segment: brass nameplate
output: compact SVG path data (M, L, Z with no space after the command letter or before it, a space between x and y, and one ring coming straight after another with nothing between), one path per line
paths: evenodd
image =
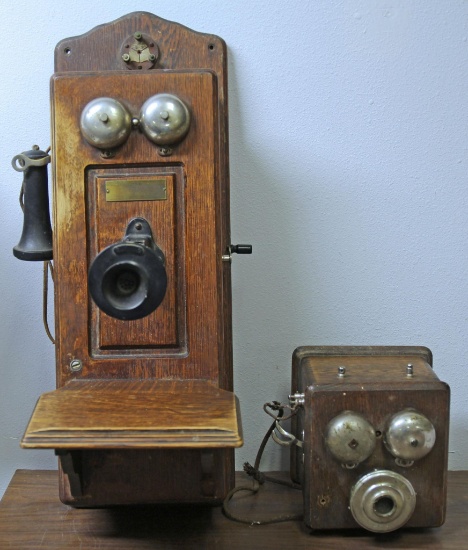
M142 201L167 200L167 190L166 179L160 178L159 179L117 180L107 180L105 184L106 190L106 201L111 202L136 201Z

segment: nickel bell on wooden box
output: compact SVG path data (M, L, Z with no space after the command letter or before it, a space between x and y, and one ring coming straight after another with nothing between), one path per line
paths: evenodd
M438 379L432 368L432 353L425 347L299 347L293 355L291 400L298 412L293 418L292 433L302 446L293 445L291 455L291 475L293 480L302 484L304 501L304 522L313 529L362 528L379 533L389 532L402 527L439 527L445 520L449 417L449 387Z
M220 503L234 482L234 448L242 444L239 405L233 391L231 305L231 254L251 252L251 245L230 245L226 45L219 37L194 31L148 13L136 12L79 36L62 40L55 49L55 73L51 78L52 138L51 152L35 147L13 158L14 169L24 173L23 196L25 216L23 234L13 253L22 260L53 261L55 289L55 328L57 389L40 397L22 441L22 447L54 449L60 458L60 498L72 506L98 506L171 502ZM47 165L51 161L53 178L53 238L48 210Z

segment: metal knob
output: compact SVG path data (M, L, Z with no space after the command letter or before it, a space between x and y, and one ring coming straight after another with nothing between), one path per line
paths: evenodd
M189 129L191 120L190 112L184 102L177 97L171 94L158 94L149 98L142 106L140 116L140 122L141 128L145 135L157 145L170 145L181 141L186 135Z
M222 261L232 263L232 253L241 254L252 254L252 245L246 244L242 244L232 245L232 244L227 247L226 255L225 253L222 257Z
M89 144L100 149L108 149L116 147L123 144L128 138L132 129L132 118L125 106L116 99L105 97L101 97L93 100L86 105L82 112L80 123L81 130L84 138Z

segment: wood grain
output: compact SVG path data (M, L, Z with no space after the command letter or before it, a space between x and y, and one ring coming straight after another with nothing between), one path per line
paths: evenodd
M56 279L56 320L57 366L60 386L73 378L204 378L218 384L225 365L219 362L220 347L224 346L217 329L220 318L225 316L219 300L222 250L217 248L217 209L215 179L217 161L215 151L214 121L216 117L213 106L215 88L212 74L207 72L134 73L128 72L121 74L113 73L60 75L53 78L55 152L54 204L55 210L54 255ZM87 274L95 253L99 252L113 240L120 240L122 231L141 207L156 235L162 236L161 248L167 245L169 275L173 275L160 311L138 325L143 331L153 322L178 326L186 336L187 350L169 349L174 342L171 335L156 348L162 350L156 361L152 354L139 354L136 361L130 360L128 354L122 356L119 349L107 352L106 357L90 355L89 334L102 324L116 328L122 333L122 349L127 341L126 323L113 323L104 319L104 314L89 315L95 308L88 294ZM193 117L191 129L186 139L176 147L171 157L159 157L156 146L135 130L113 159L102 159L99 150L87 144L79 131L79 116L84 107L93 97L110 96L124 100L132 113L136 113L147 98L154 94L168 90L182 98L190 107ZM99 189L89 190L101 180L86 181L87 167L97 167L113 177L133 176L140 165L155 175L176 165L183 166L184 181L179 181L178 208L168 202L157 204L112 203L111 207L99 200ZM84 367L79 374L70 371L69 364L72 358L80 358ZM182 285L185 289L179 305L185 310L182 316L175 306L176 289ZM176 256L174 237L181 229L184 233ZM114 343L119 334L113 334ZM102 236L96 232L103 228Z
M221 259L230 243L226 44L217 36L199 33L144 12L136 12L80 36L65 39L55 47L55 74L52 79L52 161L54 181L54 236L57 392L42 397L25 439L25 446L73 446L70 456L61 458L67 473L60 469L60 498L76 506L104 506L120 503L142 504L161 500L218 502L233 484L233 446L241 442L234 395L218 400L209 392L195 404L196 396L161 393L158 407L158 385L153 396L142 390L123 396L115 387L107 392L99 381L153 381L158 379L208 381L217 389L232 391L232 337L230 265ZM116 321L98 310L89 297L87 274L92 261L103 248L121 239L126 226L133 216L146 217L165 256L169 281L166 296L159 309L145 319L129 322ZM172 156L160 156L158 148L136 129L111 158L105 158L82 138L79 126L81 113L88 102L98 97L111 97L121 101L136 119L145 100L162 92L175 94L188 106L193 120L187 137L173 147ZM134 178L166 174L173 182L165 203L106 203L101 194L106 178ZM152 70L130 71L122 59L122 49L137 30L151 38L160 54ZM92 396L85 400L80 392L69 392L65 385L75 380L95 382ZM148 447L174 446L177 439L179 456ZM184 450L184 446L193 445L197 437L204 441L204 449ZM70 370L70 360L79 359L83 368L78 372ZM148 410L156 416L168 415L167 420L149 420ZM185 407L192 420L184 427L182 419ZM168 402L180 408L180 413L173 413ZM103 445L120 448L110 451L101 450ZM132 395L141 403L135 406Z
M190 448L237 447L242 444L242 433L238 418L238 402L233 393L220 389L205 381L75 381L59 389L41 396L21 444L25 448L73 449L126 448Z
M163 302L154 312L141 319L130 321L124 321L107 316L91 300L90 305L90 343L92 355L142 355L154 357L170 352L182 354L187 352L186 308L185 259L185 210L184 206L185 186L182 167L178 166L162 167L103 168L87 170L87 221L89 238L88 263L94 259L100 251L122 239L126 230L125 222L137 217L142 217L150 222L155 242L164 253L168 285ZM137 181L148 176L162 178L166 180L167 199L159 201L135 201L107 202L105 187L108 180L128 180Z
M215 246L218 257L225 252L230 242L229 177L229 151L227 79L227 50L225 42L216 35L197 32L177 23L165 20L153 14L139 11L97 27L83 35L67 38L58 43L55 50L55 72L72 74L78 71L118 71L122 74L130 73L121 56L121 47L134 32L139 31L153 38L159 50L159 59L152 70L143 72L153 75L154 81L169 70L209 71L214 77L216 84L215 106L216 116L212 133L215 141L217 161L214 166L215 176L213 184L215 199L215 209L212 216L216 223ZM212 350L220 366L218 374L220 387L232 390L233 385L232 364L231 267L227 261L216 265L217 309L223 313L217 316L215 332L218 338L218 347ZM58 379L63 383L62 377L67 375L60 370Z
M384 381L388 384L400 378L411 385L411 379L406 378L406 366L411 361L418 372L418 376L414 380L421 382L420 378L421 374L427 381L433 377L424 366L432 366L433 359L432 353L427 347L419 346L301 346L294 350L292 358L291 393L304 392L308 384L318 376L322 383L333 384L338 391L343 384L350 384L355 380L358 385L367 380L374 381ZM303 463L302 452L296 446L292 446L290 453L290 470L292 479L299 483L303 470ZM304 428L304 413L292 417L291 423L292 433L301 434ZM346 377L337 378L337 370L339 366L345 366L349 369ZM365 371L360 370L356 381L355 370L356 366L362 365L364 360L366 367ZM307 372L309 383L303 378ZM327 365L327 369L322 369L319 365ZM318 370L314 373L314 366L319 366Z
M438 529L405 529L385 535L376 535L359 530L325 531L310 531L299 521L260 526L245 525L227 520L219 507L178 505L136 508L122 507L111 509L73 509L57 501L57 471L17 470L0 504L0 547L27 550L43 548L52 549L112 549L116 550L186 548L208 549L219 548L225 550L294 548L299 550L347 548L345 550L390 549L412 549L465 550L468 537L468 472L448 472L448 506L446 523ZM237 513L252 518L264 519L281 513L290 514L300 513L302 506L302 492L267 483L256 497L248 497L241 493L234 498L233 505ZM251 484L244 474L237 473L236 485ZM286 480L287 473L274 473Z
M316 529L353 528L357 525L349 510L349 500L352 488L362 476L377 469L395 471L404 476L412 485L417 494L415 511L407 523L411 527L426 527L442 525L445 515L450 393L448 386L440 381L426 360L427 356L423 349L420 354L413 348L402 348L379 355L371 353L358 355L356 350L350 354L332 349L330 356L314 350L312 346L307 353L303 351L294 376L298 384L298 391L305 393L305 405L293 424L293 433L304 434L304 461L297 450L292 455L293 478L303 478L305 523ZM407 409L415 409L427 417L434 426L436 434L435 445L428 455L406 468L396 465L394 458L384 446L383 440L389 419L392 415ZM335 459L325 444L325 435L328 423L343 411L352 411L363 415L371 424L377 434L376 445L372 455L353 469L346 469ZM414 365L414 377L405 376L408 362ZM336 371L338 366L346 366L346 374L341 379Z

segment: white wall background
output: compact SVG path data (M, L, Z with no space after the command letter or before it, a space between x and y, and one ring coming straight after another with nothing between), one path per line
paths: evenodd
M246 445L238 453L238 468L246 460L252 461L269 420L262 410L263 402L288 397L291 353L299 345L328 344L426 345L433 350L435 371L452 386L450 468L468 469L467 391L468 231L467 137L468 99L468 3L461 0L353 0L279 1L147 1L139 7L120 0L53 2L18 0L0 5L0 34L3 38L0 86L1 133L0 148L0 375L0 495L16 468L56 468L53 452L20 450L19 441L39 394L54 388L54 353L41 325L41 265L17 261L10 252L21 236L22 216L17 201L22 177L10 168L11 157L35 144L49 146L49 78L53 71L53 48L60 39L82 33L138 8L181 23L196 30L221 35L229 46L232 213L232 242L253 242L254 256L234 258L233 269L235 384L241 403ZM267 469L287 469L288 454L271 443L263 465Z

